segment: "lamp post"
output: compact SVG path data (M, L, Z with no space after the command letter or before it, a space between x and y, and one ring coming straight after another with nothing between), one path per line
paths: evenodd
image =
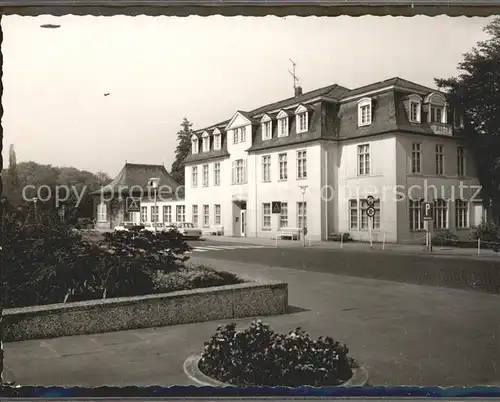
M154 231L155 235L157 232L157 222L158 218L157 207L157 196L158 186L160 179L158 178L151 178L149 181L149 186L152 190L153 188L154 198L154 206L155 218L153 223Z
M307 246L306 245L305 239L306 231L307 230L305 226L305 193L308 187L307 185L301 185L299 186L302 194L302 227L303 237L302 235L303 241L303 247Z

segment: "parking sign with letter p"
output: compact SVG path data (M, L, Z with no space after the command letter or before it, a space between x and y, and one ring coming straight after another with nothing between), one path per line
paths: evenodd
M422 216L423 220L430 221L428 220L433 220L433 203L429 202L424 202L422 205Z

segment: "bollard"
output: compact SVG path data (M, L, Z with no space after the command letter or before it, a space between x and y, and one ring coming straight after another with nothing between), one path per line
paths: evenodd
M386 234L384 231L383 236L382 250L385 250Z
M343 248L343 233L340 233L341 238L340 241L340 248Z
M480 255L480 242L481 242L480 238L478 238L477 251L477 255Z

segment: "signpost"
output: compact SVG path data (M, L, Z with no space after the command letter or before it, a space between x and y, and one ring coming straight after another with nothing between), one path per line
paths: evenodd
M131 197L127 197L129 198L126 198L126 212L130 213L133 212L140 212L140 199Z
M429 229L430 222L434 221L433 220L434 214L434 208L433 203L429 202L423 202L422 205L422 212L421 210L423 220L426 224L426 247L428 251L432 251L432 241L431 232Z
M375 215L375 210L374 206L375 200L373 196L369 196L366 198L366 202L368 206L367 210L366 208L366 213L368 217L369 233L370 246L371 250L373 248L372 237L372 232L373 218Z
M273 201L272 204L272 214L281 214L281 202L277 201Z

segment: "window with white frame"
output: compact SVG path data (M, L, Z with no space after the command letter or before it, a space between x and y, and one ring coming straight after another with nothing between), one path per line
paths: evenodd
M469 204L468 201L460 199L456 199L458 200L455 200L455 222L456 228L463 229L468 227Z
M262 156L262 181L265 182L270 182L271 180L271 156L269 155L266 155Z
M281 206L280 223L280 228L284 228L288 227L288 204L285 202L281 202Z
M198 139L197 137L193 137L191 141L192 145L192 152L193 154L197 154L198 152Z
M288 126L288 117L282 117L278 119L278 135L279 137L283 137L288 136L289 131Z
M411 165L411 172L414 174L421 174L422 172L422 144L420 143L414 143L412 144Z
M237 160L233 161L232 172L232 179L233 184L242 184L246 183L246 160L242 159Z
M444 173L444 146L440 144L435 145L436 163L436 174L439 175L443 175Z
M409 120L410 122L419 123L421 122L421 109L422 99L420 96L416 95L410 95L408 99L409 104L408 102Z
M370 125L372 122L372 100L368 98L367 98L360 100L358 103L358 126L363 126Z
M210 223L209 206L210 205L203 205L203 225L204 227L208 227Z
M239 129L234 129L233 132L233 144L235 144L239 143L240 138Z
M240 136L241 141L239 142L246 142L246 129L247 127L245 126L240 129L240 133L241 137Z
M307 155L306 150L299 150L301 151L297 151L297 177L298 179L302 179L307 178Z
M98 204L97 209L97 218L98 222L107 222L107 204L103 202L102 202Z
M265 230L270 230L271 228L271 204L269 203L263 203L262 206L262 229Z
M133 220L133 212L124 212L124 217L123 221L126 222L132 222Z
M360 213L359 213L361 221L360 226L360 230L369 230L369 225L370 219L367 214L368 205L366 200L362 199L359 203L360 207ZM371 218L372 226L372 230L380 230L380 200L376 199L374 202L373 207L375 211L375 215Z
M202 137L202 142L203 152L207 152L209 151L210 139L208 133L205 132Z
M434 229L448 229L448 221L447 217L448 213L448 205L446 200L442 199L438 199L434 201Z
M409 217L410 231L420 231L424 229L424 223L422 214L422 210L423 200L413 200L409 199Z
M163 206L163 222L166 223L171 223L172 221L172 209L171 205L165 205L167 206Z
M198 205L192 205L192 222L194 226L198 226L199 220L199 216Z
M465 151L463 147L457 147L457 175L460 176L465 176Z
M297 133L307 132L308 130L308 115L307 110L306 112L302 112L298 114L297 115Z
M266 121L265 120L262 124L262 139L264 140L268 140L272 138L272 121L270 120Z
M147 222L148 220L148 218L147 207L143 206L142 208L141 206L141 222Z
M208 164L204 164L203 167L203 186L206 187L209 185L209 166Z
M370 149L369 144L364 144L362 145L358 145L358 175L369 175L370 173Z
M454 127L457 128L463 128L464 126L464 121L463 114L457 110L455 109L453 113L454 123Z
M279 173L279 180L287 180L287 155L286 153L282 153L278 155Z
M221 223L221 205L219 204L215 204L214 207L214 224L216 225L220 225Z
M159 222L159 206L151 206L151 221L154 222Z
M298 202L297 205L297 219L298 227L301 229L307 228L307 202Z
M219 186L220 184L220 162L216 162L215 164L214 162L214 186Z
M192 169L192 179L191 181L192 187L197 187L198 177L198 168L197 166L193 166Z
M219 133L215 133L213 139L214 137L214 150L220 150L221 148L221 134Z
M181 222L185 222L185 206L183 205L180 205L176 206L176 222L183 223Z
M349 229L352 230L358 230L358 220L359 222L358 215L358 204L357 200L353 199L352 199L350 200L349 201Z
M444 123L444 115L445 117L444 111L444 107L440 106L435 106L431 105L430 110L431 110L430 117L432 123Z

